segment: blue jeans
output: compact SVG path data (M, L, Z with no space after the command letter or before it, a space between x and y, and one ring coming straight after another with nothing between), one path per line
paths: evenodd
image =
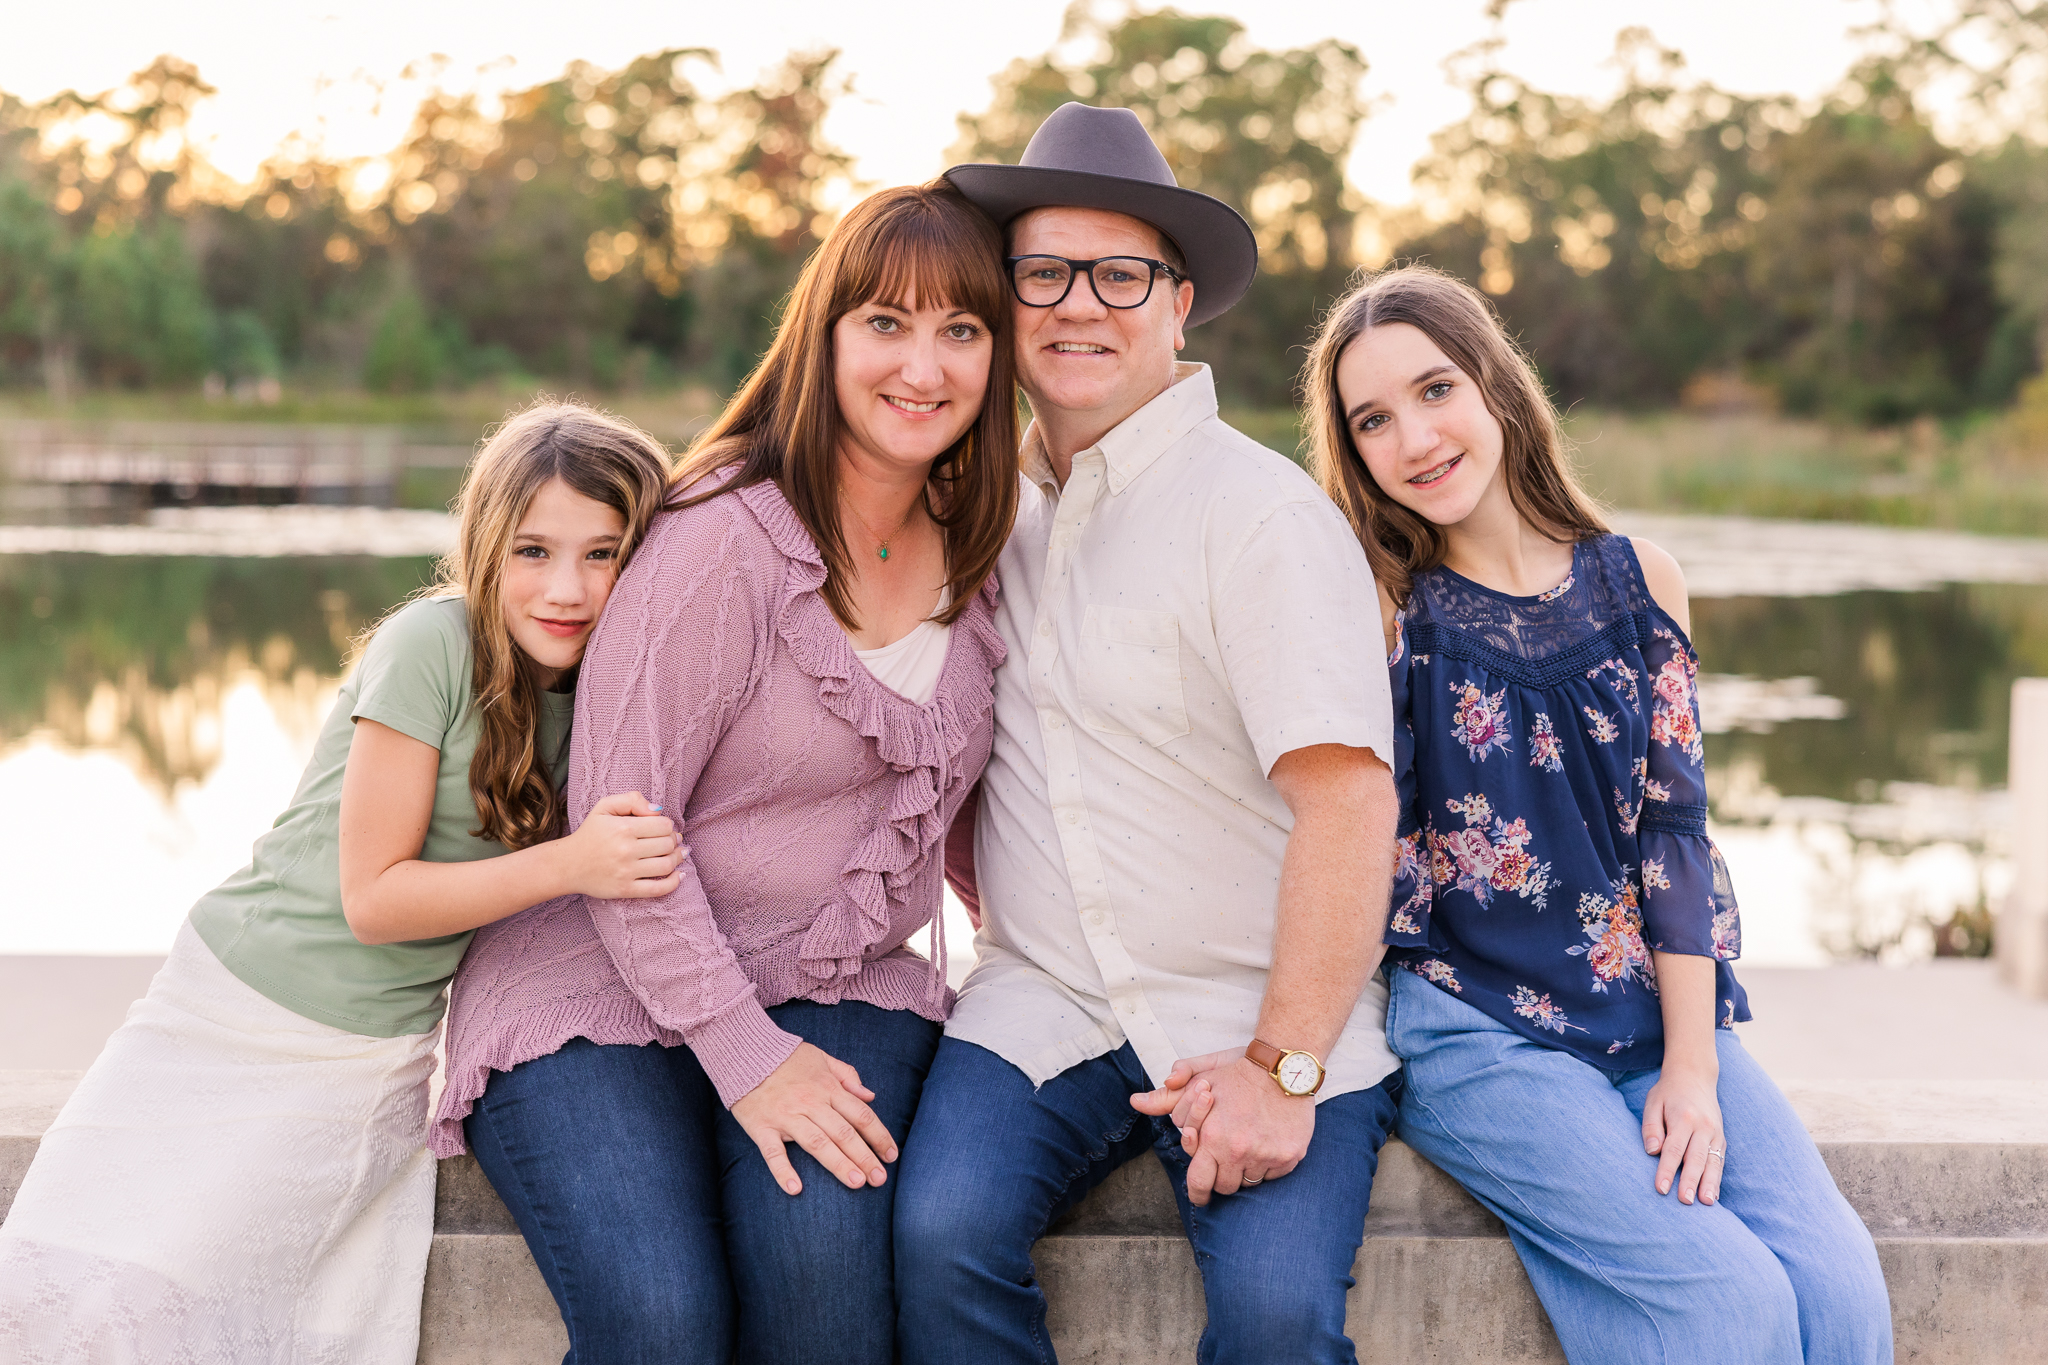
M754 1143L720 1102L712 1083L688 1048L596 1044L577 1038L551 1054L493 1075L465 1128L476 1159L513 1214L561 1311L572 1344L563 1365L726 1365L730 1360L888 1365L894 1359L890 1238L896 1176L879 1188L848 1189L799 1147L787 1149L804 1187L794 1198L778 1187ZM939 1026L916 1015L857 1002L828 1005L796 1000L767 1010L776 1024L854 1067L877 1097L871 1107L902 1146L939 1038Z
M1387 1024L1389 1044L1407 1063L1399 1135L1503 1219L1572 1365L1700 1362L1715 1365L1888 1365L1894 1357L1888 1296L1870 1234L1841 1195L1795 1112L1730 1031L1718 1031L1718 1093L1729 1152L1717 1203L1685 1205L1653 1188L1658 1158L1644 1153L1640 1117L1659 1070L1609 1073L1524 1038L1448 992L1404 970L1394 970Z
M1199 1362L1352 1362L1356 1358L1344 1331L1345 1306L1379 1152L1395 1118L1399 1079L1321 1102L1308 1154L1291 1174L1195 1208L1185 1192L1188 1161L1171 1121L1140 1115L1128 1097L1153 1088L1130 1045L1070 1068L1036 1089L1018 1068L978 1045L947 1037L940 1045L902 1161L896 1225L899 1348L904 1365L1006 1365L1055 1361L1046 1326L1047 1303L1035 1279L1030 1249L1049 1224L1119 1166L1150 1149L1165 1165L1203 1278L1208 1320L1198 1351Z

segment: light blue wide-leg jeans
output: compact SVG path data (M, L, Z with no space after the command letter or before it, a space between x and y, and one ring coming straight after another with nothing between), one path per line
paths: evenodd
M1563 1051L1531 1042L1443 989L1405 970L1392 970L1387 1030L1390 1046L1408 1065L1397 1134L1502 1218L1572 1365L1888 1365L1894 1358L1889 1300L1870 1235L1838 1191L1803 1125L1783 1096L1730 1031L1718 1031L1719 1097L1729 1152L1718 1203L1685 1205L1653 1188L1657 1159L1643 1152L1640 1115L1659 1071L1606 1073Z

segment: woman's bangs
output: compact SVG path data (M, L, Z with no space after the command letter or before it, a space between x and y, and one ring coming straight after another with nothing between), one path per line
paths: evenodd
M919 307L965 309L996 333L1002 331L1007 318L1006 295L992 235L986 239L967 224L923 215L907 222L899 221L880 247L871 287L849 302L849 307L872 301L907 312Z

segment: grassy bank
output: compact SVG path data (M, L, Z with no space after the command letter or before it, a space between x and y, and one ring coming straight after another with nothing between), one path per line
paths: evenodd
M1848 428L1760 415L1628 414L1582 410L1567 423L1587 485L1611 506L1654 510L1939 527L1991 534L2048 535L2048 450L2021 439L2012 421L1989 421L1958 431L1927 424L1884 430Z

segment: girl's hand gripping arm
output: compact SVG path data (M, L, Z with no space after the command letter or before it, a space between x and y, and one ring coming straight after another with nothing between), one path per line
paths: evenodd
M634 791L603 798L574 834L497 857L457 863L433 863L419 859L431 820L440 758L438 749L373 720L357 720L344 775L340 814L340 873L344 916L361 943L382 944L436 938L477 928L549 899L573 893L625 900L667 895L678 885L682 845L672 820Z

